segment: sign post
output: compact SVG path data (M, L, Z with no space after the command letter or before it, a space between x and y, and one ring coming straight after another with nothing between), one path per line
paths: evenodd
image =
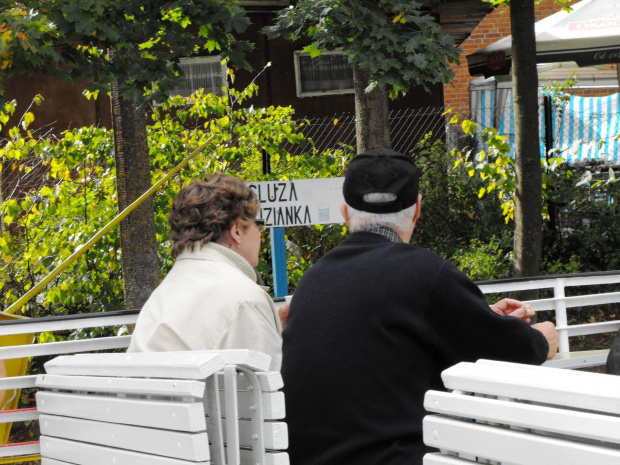
M340 207L344 202L342 191L343 177L335 178L268 181L249 183L249 187L254 190L259 201L260 210L257 216L265 221L265 225L270 228L271 238L274 292L274 297L280 297L288 295L286 265L286 252L284 234L284 227L324 224L345 223L340 211Z

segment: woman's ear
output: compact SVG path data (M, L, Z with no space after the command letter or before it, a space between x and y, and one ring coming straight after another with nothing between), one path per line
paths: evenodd
M231 248L236 248L241 245L242 233L242 226L239 220L236 220L229 229L228 233L229 239L231 243Z

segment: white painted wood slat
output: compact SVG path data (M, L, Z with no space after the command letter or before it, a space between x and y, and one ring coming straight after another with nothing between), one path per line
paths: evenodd
M80 340L13 346L4 347L0 348L0 359L2 360L40 356L95 351L104 350L120 349L128 347L131 336L114 336Z
M228 446L226 450L227 460L227 465L240 465L240 455L239 453L240 439L239 429L236 420L229 422L222 422L222 428L224 435L224 440ZM238 416L238 407L236 393L237 389L236 380L237 382L236 367L232 365L227 365L224 370L224 389L229 392L229 402L224 407L226 417L236 419Z
M288 453L279 451L267 451L265 454L265 460L264 465L290 465ZM248 449L240 449L240 465L255 465L255 462L253 458L252 451Z
M41 450L45 457L78 465L190 465L209 465L209 461L193 462L146 454L100 446L50 437L41 435Z
M208 352L220 354L225 364L236 365L241 366L256 371L264 372L268 371L271 363L271 357L270 355L253 350L241 349L232 349L228 350L212 350Z
M132 426L42 414L39 420L41 434L48 436L123 449L192 461L209 461L208 437L205 431L198 433L190 433Z
M83 354L57 357L44 365L47 374L102 376L116 376L189 379L202 380L222 369L225 365L220 355L211 352L201 351L191 352L132 353Z
M555 368L570 369L584 367L605 365L609 354L609 349L605 349L603 350L586 351L578 352L559 353L552 359L544 362L543 366Z
M261 396L262 401L264 420L276 420L285 418L285 402L284 393L280 391L274 392L263 392ZM251 391L243 391L237 393L238 403L238 418L251 418L254 410L253 405L254 403ZM220 391L220 402L225 405L226 399L225 391Z
M617 396L620 391L620 377L610 376L603 376L599 374L579 371L563 370L555 368L538 367L511 363L480 361L476 363L460 363L442 372L443 384L449 389L534 401L552 405L562 405L580 409L620 414L620 403Z
M10 423L28 421L33 420L37 420L39 415L36 408L29 408L27 409L14 410L4 411L0 411L0 423Z
M38 441L37 442L21 443L2 445L0 447L0 457L11 457L16 456L35 455L40 453L40 445Z
M423 465L471 465L473 461L465 460L456 457L448 456L438 453L429 453L424 456L423 461Z
M428 391L425 396L424 406L427 411L432 412L484 421L491 422L561 434L601 441L620 443L620 417L582 412L572 410L493 399L453 394L436 391Z
M73 465L68 462L42 457L40 464L43 465Z
M0 336L4 335L23 334L45 332L50 332L76 329L97 327L116 326L130 324L134 324L137 320L137 314L129 315L114 315L96 316L92 318L66 319L60 318L56 321L39 321L35 318L27 320L22 324L0 325Z
M35 387L35 384L37 375L27 375L25 376L19 376L3 378L0 379L0 390L22 389Z
M269 371L267 372L257 372L256 375L258 377L262 391L267 392L277 391L283 388L284 385L281 373L276 371ZM248 378L242 373L237 373L237 387L238 391L246 391L250 390ZM218 373L219 384L222 391L224 383L223 378L223 373Z
M218 376L212 376L206 379L206 395L204 405L205 411L208 415L207 421L209 434L211 439L210 444L210 453L212 460L215 464L225 464L225 454L223 438L222 413L221 406L219 399L219 382L220 380Z
M187 403L125 398L118 398L110 396L81 395L77 394L65 394L41 391L36 394L37 405L40 414L58 415L114 423L191 432L205 431L206 427L204 408L202 402Z
M273 450L283 450L288 448L288 433L287 424L283 422L264 422L263 425L265 448ZM239 439L241 447L251 448L253 444L251 425L250 420L239 420ZM227 442L226 431L224 427L224 442ZM227 425L227 420L223 420L224 425Z
M509 463L513 465L547 465L551 464L574 465L617 465L620 461L620 450L610 448L577 443L570 440L565 440L529 434L503 428L455 420L436 415L431 415L424 418L424 443L430 446L457 452L476 455L477 457Z
M205 389L205 383L201 381L189 380L151 379L140 378L100 377L54 375L38 375L36 382L38 388L107 393L116 393L184 397L203 398Z

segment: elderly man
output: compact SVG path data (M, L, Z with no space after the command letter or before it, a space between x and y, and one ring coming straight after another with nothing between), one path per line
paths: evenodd
M460 361L473 361L483 358L539 365L557 352L557 333L551 322L529 326L522 303L507 298L490 307L478 287L459 270L430 251L408 244L421 211L421 198L418 194L419 171L409 157L386 149L375 149L355 156L347 169L343 189L345 202L342 212L351 233L344 241L327 254L304 275L295 291L284 333L282 372L287 405L291 465L420 465L427 449L422 443L423 396L428 389L443 389L439 373Z

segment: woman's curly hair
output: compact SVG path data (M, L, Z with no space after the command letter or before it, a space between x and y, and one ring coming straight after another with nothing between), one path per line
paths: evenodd
M199 241L201 245L210 242L217 242L223 234L230 229L234 222L239 219L248 220L253 220L259 208L254 190L250 189L241 179L218 173L214 173L206 177L204 181L198 180L187 185L178 193L172 205L172 210L169 215L169 223L171 227L173 245L171 257L175 258L187 247L193 251L194 242Z

